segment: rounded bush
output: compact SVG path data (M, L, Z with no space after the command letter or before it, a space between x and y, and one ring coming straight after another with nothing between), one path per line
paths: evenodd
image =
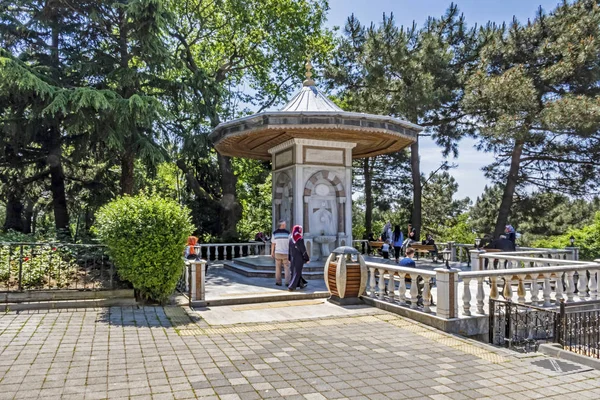
M164 303L173 292L182 273L184 262L182 257L187 238L193 231L188 209L180 206L176 201L153 196L139 195L134 197L124 196L104 205L97 213L95 230L108 249L120 277L132 283L142 297Z

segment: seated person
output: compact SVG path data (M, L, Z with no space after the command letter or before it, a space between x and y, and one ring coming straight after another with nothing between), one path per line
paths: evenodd
M434 261L437 256L438 252L438 251L437 247L433 238L432 234L427 234L426 239L427 240L423 240L422 243L424 245L432 245L434 246L434 250L430 252Z
M413 258L415 251L412 247L408 247L405 253L406 257L401 260L399 264L400 266L416 268L416 264ZM424 288L424 281L421 275L418 277L417 288L418 292L417 299L417 304L421 306L423 305L422 293ZM430 305L435 305L432 300L431 293L430 294Z
M516 250L513 242L507 239L505 235L500 235L498 239L494 240L486 246L485 245L484 249L497 249L503 252L512 252ZM494 269L498 269L498 260L494 260ZM485 265L486 270L488 266L488 261L486 258ZM507 262L505 261L504 263L506 267Z
M389 240L386 240L384 244L382 246L382 255L384 259L389 259L390 245Z
M416 268L416 264L413 258L415 253L415 251L412 247L408 247L405 252L405 257L399 262L399 266L410 267Z
M502 250L504 252L511 252L516 250L515 245L515 244L504 235L500 235L498 239L494 240L488 245L485 248Z

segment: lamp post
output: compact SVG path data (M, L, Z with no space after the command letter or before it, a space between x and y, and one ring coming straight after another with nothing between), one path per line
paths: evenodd
M573 235L571 235L570 238L569 237L571 247L575 247L574 246L575 239Z
M475 241L476 249L479 250L481 242L481 238L477 237L476 239L475 237Z
M450 268L449 263L450 258L451 256L451 252L450 250L446 248L441 252L443 257L443 259L445 262L446 268L448 269Z

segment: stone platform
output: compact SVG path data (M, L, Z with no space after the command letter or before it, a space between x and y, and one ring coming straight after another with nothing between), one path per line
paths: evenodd
M269 278L275 278L275 263L272 257L264 255L260 255L258 256L252 256L237 258L233 260L223 262L224 267L227 269L248 277ZM322 280L325 260L314 261L304 266L302 274L305 279L310 280Z
M224 264L213 263L209 266L206 278L206 286L205 290L207 307L213 306L234 305L275 301L306 300L329 297L324 280L314 279L310 280L307 287L291 292L284 286L276 286L274 277L250 277L229 269Z

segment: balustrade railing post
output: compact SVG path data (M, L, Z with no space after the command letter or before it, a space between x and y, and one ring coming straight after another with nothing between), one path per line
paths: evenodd
M539 293L538 279L538 275L534 274L532 274L530 293L531 291L531 302L534 306L538 305L539 299L538 295Z
M579 247L566 247L565 249L571 252L569 258L570 260L577 261L579 260Z
M376 293L375 274L375 268L371 267L369 269L370 275L369 279L370 297L374 298L375 296L376 298Z
M463 314L467 316L471 316L470 307L471 307L470 300L471 302L470 284L471 278L463 278L463 310L464 308Z
M591 270L590 273L590 284L589 282L590 296L591 300L596 300L598 295L598 279L597 275L600 271L596 270Z
M566 293L568 302L573 302L574 298L574 291L575 287L574 276L574 271L567 271L566 274L567 279L566 280L567 285L567 289Z
M471 270L474 271L480 271L485 269L484 264L485 266L485 260L480 258L479 255L485 253L485 251L481 250L471 250L469 251L471 263Z
M399 294L399 303L401 304L406 303L406 274L404 273L400 273L399 276L399 288L398 286Z
M583 270L579 272L578 292L578 296L581 301L585 301L586 300L587 292L587 271Z
M418 277L419 275L415 273L411 273L410 275L411 279L411 283L410 294L411 300L410 298L411 303L410 307L411 309L415 309L417 308L418 296Z
M449 241L448 243L448 247L450 251L450 260L454 262L457 261L457 253L456 242L452 241Z
M207 262L204 260L199 260L197 261L191 261L189 264L189 280L190 278L189 287L189 294L190 306L192 305L191 302L205 301L205 267Z
M449 319L458 317L458 274L461 270L453 268L449 269L443 268L437 268L434 270L436 273L437 297L437 316L443 318Z
M550 277L551 273L544 273L543 275L544 279L543 298L544 301L543 304L544 307L548 307L551 306L551 296Z
M395 273L394 271L389 271L388 269L388 285L387 289L388 293L388 299L391 303L395 301L395 283L394 279Z
M518 301L520 303L525 303L525 297L526 293L524 283L525 275L520 274L519 276L518 274L518 291L517 289Z
M561 272L562 273L558 273L556 278L555 285L555 300L556 304L557 304L562 301L563 301L563 276L562 278L563 273Z
M480 314L485 314L484 305L484 299L485 295L484 288L483 283L484 285L484 279L485 278L481 277L477 279L477 291L476 295L477 307L477 313Z
M424 281L423 300L423 311L428 313L432 311L431 310L430 308L432 297L431 299L430 284L430 278L428 277L424 277Z
M379 277L377 296L380 300L384 300L385 290L385 280L384 276L385 270L381 268L378 269Z

